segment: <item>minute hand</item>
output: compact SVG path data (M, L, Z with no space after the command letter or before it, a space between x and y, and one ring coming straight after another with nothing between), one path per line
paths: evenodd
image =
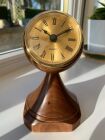
M69 29L67 29L58 34L57 33L57 38L59 36L72 30L70 27Z

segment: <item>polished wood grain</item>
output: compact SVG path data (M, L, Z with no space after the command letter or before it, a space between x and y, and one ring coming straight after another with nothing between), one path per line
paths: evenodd
M62 12L58 11L46 11L34 17L28 24L25 28L24 36L23 40L24 44L24 50L30 62L32 62L35 66L41 70L46 72L46 75L44 79L38 88L29 95L26 99L24 111L24 122L29 129L33 131L46 131L44 132L53 131L71 131L77 127L79 123L81 114L79 106L76 99L71 92L66 89L58 73L69 68L70 67L75 63L81 54L83 46L83 38L81 29L79 25L75 19L71 16Z
M69 91L66 89L58 73L47 73L44 79L38 88L29 95L26 99L24 111L24 122L27 127L32 131L46 132L66 131L71 131L73 130L79 125L81 113L80 114L80 109L75 96Z

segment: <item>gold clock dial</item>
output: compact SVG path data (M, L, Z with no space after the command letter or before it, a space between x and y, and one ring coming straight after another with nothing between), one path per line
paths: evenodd
M82 35L80 27L76 21L73 17L67 14L61 13L63 12L53 11L49 11L40 14L32 19L26 27L25 32L25 48L27 53L35 63L46 66L47 67L51 67L55 68L59 67L63 67L67 65L73 61L73 60L79 52L81 48L82 42Z

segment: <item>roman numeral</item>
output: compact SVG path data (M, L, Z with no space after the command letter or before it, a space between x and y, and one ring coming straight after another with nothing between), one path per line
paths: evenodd
M34 46L33 45L33 49L39 49L40 47L40 43Z
M54 61L54 55L55 54L51 53L51 60Z
M66 19L61 25L61 27L63 27L66 21Z
M35 29L41 32L41 29L40 29L36 27L35 28Z
M68 38L68 41L76 41L76 39L74 38Z
M73 51L73 49L67 45L65 48L67 50L71 52Z
M37 36L33 36L35 37L30 37L30 39L37 40L40 38Z
M61 52L62 59L65 59L65 57Z
M44 58L46 54L46 53L45 49L40 56L42 58Z
M56 25L56 18L54 16L53 21L53 25Z
M45 21L47 20L43 20L43 23L47 26L48 26L47 22Z

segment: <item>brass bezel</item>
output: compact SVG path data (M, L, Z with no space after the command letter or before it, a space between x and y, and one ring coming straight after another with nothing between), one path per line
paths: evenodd
M24 36L23 41L24 39L24 50L29 60L40 69L43 71L50 72L57 72L62 71L66 69L72 65L79 57L82 51L83 45L83 37L81 28L76 20L70 15L66 13L60 11L54 10L50 11L46 11L39 14L30 20L25 29ZM52 64L54 65L44 63L39 60L31 55L30 51L27 46L26 43L26 36L27 30L30 26L31 25L33 20L35 20L41 16L47 13L51 13L52 12L56 13L55 12L63 14L67 16L70 16L75 20L79 27L81 34L80 33L81 39L81 40L78 51L77 51L73 57L69 60L61 64Z

